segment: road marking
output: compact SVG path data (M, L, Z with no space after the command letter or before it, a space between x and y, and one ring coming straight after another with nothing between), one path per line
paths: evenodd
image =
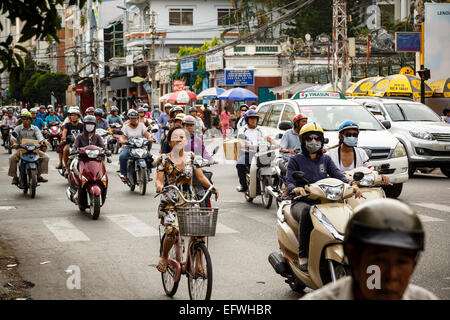
M0 206L0 210L5 210L5 211L9 210L13 210L17 208L13 206Z
M83 232L76 228L73 224L69 222L67 218L57 218L53 219L47 219L42 221L47 227L60 242L88 241L90 240Z
M436 218L420 214L418 214L419 218L420 218L421 222L439 222L446 221L438 218Z
M234 233L238 233L240 232L236 230L226 226L220 223L217 223L216 228L216 233L227 234Z
M422 203L411 203L414 205L420 206L422 207L429 208L440 211L449 212L450 214L450 206L447 205L443 205L431 203L426 203L420 202Z
M120 214L118 215L104 215L119 226L124 229L131 234L136 237L145 237L156 236L160 233L155 229L146 224L137 218L131 215Z

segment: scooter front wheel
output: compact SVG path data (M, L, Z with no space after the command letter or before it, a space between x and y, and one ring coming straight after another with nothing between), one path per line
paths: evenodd
M138 174L137 174L138 176L139 188L141 195L145 195L146 191L147 183L148 180L147 175L147 171L145 168L141 167L139 167Z
M90 211L93 220L97 220L99 218L100 212L100 206L101 208L100 201L100 196L90 194Z
M37 185L37 174L35 170L31 170L28 172L29 184L30 190L30 194L31 198L35 198Z
M262 188L261 192L262 202L265 208L268 209L271 207L273 199L273 196L267 192L266 191L266 187L272 185L268 177L264 177L262 181L261 188Z

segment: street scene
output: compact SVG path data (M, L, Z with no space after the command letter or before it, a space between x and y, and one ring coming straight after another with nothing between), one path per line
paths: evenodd
M449 300L450 296L450 76L448 36L450 4L440 1L395 0L391 1L299 0L240 1L52 0L41 7L17 0L6 0L0 19L1 104L0 189L0 300L235 300L244 301L337 300ZM227 314L272 315L269 304L250 307L236 305L215 311ZM175 313L204 316L203 311L185 306Z

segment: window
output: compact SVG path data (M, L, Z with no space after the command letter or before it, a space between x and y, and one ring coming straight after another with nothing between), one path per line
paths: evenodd
M284 104L275 104L274 107L273 107L267 122L267 126L275 128L278 128L278 123L280 118L281 112L283 108Z
M180 9L176 8L178 9L170 9L169 12L169 25L193 25L193 9Z
M270 109L271 105L263 105L258 111L259 119L259 123L260 125L264 125L265 120L264 122L266 116Z
M296 114L292 106L286 105L286 106L284 110L283 115L281 120L284 121L292 121Z
M179 50L179 47L170 47L169 49L169 53L172 54L178 54Z
M404 103L397 104L385 104L387 111L391 117L393 121L420 121L441 122L440 118L430 108L425 105L412 104Z
M256 46L256 52L259 53L277 53L278 51L278 46Z
M235 10L231 8L228 8L224 9L217 9L218 25L219 26L229 26L235 24L235 20L234 15Z
M246 50L245 51L245 46L236 46L234 49L235 54L237 52L245 52Z

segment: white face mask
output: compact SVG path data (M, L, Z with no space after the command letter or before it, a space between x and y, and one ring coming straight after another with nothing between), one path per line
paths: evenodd
M86 131L89 132L93 132L95 129L95 124L86 124L85 127Z

